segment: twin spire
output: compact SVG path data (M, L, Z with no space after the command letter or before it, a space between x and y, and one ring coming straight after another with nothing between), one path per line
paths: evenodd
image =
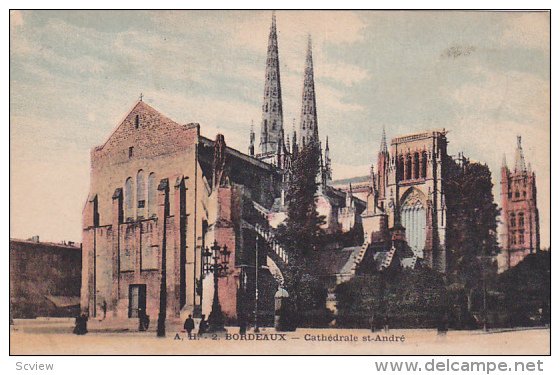
M278 45L275 14L273 13L272 18L272 22L269 35L265 75L265 82L263 100L261 126L260 151L262 155L276 152L279 144L283 144L283 120L282 97L280 79L280 68L278 54Z
M312 141L318 141L319 138L318 133L315 90L314 85L314 77L312 51L312 45L311 36L308 36L308 43L306 59L306 64L304 72L304 80L302 94L302 99L301 116L299 138L299 143L304 146Z
M260 139L257 157L264 161L273 162L275 154L279 151L283 153L292 151L285 148L286 141L284 136L282 98L276 20L276 15L273 11L268 43L264 91L263 98ZM297 147L296 142L302 146L312 141L319 141L317 121L312 54L312 45L311 38L309 35L302 93L302 102L299 132L296 139L295 129L291 148ZM252 130L249 152L252 156L255 152L254 141L254 134Z

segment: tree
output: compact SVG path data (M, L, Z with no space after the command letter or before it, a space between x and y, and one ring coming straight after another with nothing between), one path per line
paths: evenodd
M387 316L389 324L394 327L435 327L438 321L445 311L447 303L445 286L442 275L438 272L430 268L421 268L404 270L400 268L385 270L368 274L361 274L348 281L337 286L336 291L338 316L337 317L337 325L348 327L368 327L373 323L377 325Z
M311 142L303 147L293 161L287 197L287 222L278 228L278 236L287 252L290 260L285 277L286 287L293 301L294 314L300 316L307 311L313 310L324 306L327 292L309 270L309 261L315 252L322 245L324 233L321 228L324 218L317 213L315 201L318 187L317 178L320 172L320 148L318 142Z
M527 255L519 264L499 275L497 279L497 287L504 297L503 305L499 307L505 312L508 317L508 323L512 326L521 326L545 324L550 322L551 284L550 285L551 269L551 261L550 252L546 251Z
M477 289L484 288L485 273L488 273L493 266L490 261L490 257L496 255L499 250L496 237L497 221L499 211L493 199L491 173L487 165L476 163L467 163L463 165L459 165L448 159L448 175L444 183L444 190L446 195L447 215L447 225L446 240L449 251L449 281L462 286L466 293L468 310L472 311L472 297Z
M317 212L315 201L317 193L318 184L316 179L320 172L320 149L317 142L311 142L303 147L297 155L292 165L291 175L287 195L287 219L285 225L280 226L279 233L287 250L298 259L307 258L313 251L318 249L321 244L323 232L320 227L324 220Z

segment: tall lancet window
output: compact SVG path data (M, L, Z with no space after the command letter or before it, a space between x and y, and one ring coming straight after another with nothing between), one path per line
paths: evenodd
M414 171L413 176L414 179L418 179L420 177L419 172L420 174L420 161L418 152L415 152L414 155L413 167Z
M145 194L145 185L144 174L143 170L139 170L137 174L137 182L136 180L137 186L136 185L137 191L137 216L138 218L142 218L146 215L144 215L146 199Z
M407 155L406 160L406 174L405 178L406 180L410 180L411 179L412 171L412 159L410 155Z
M422 152L422 156L421 171L421 177L425 178L427 175L427 154L426 152Z
M128 177L125 182L124 191L124 199L125 203L124 212L125 220L127 220L133 217L133 208L134 210L133 204L134 200L133 199L133 185L132 178Z
M149 174L148 181L148 216L151 217L157 216L157 187L156 176L153 172Z

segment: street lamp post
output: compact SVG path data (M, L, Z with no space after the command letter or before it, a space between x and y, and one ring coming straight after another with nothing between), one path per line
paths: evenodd
M211 252L207 247L204 252L204 269L205 273L213 273L214 283L214 294L213 298L212 309L208 319L208 332L225 332L224 322L224 318L219 299L219 287L218 283L220 277L225 277L228 270L229 258L231 253L225 244L222 249L215 240L213 245L210 249L213 251Z
M254 324L255 324L254 332L256 333L260 332L260 330L258 324L258 302L259 294L258 285L259 271L258 273L259 267L259 255L258 238L258 234L256 234L255 239L256 239L255 246L255 313L255 320Z

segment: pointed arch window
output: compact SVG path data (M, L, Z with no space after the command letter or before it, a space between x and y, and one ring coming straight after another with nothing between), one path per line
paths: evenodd
M398 181L402 181L404 178L404 158L402 155L397 158L397 179Z
M272 130L276 130L276 120L273 120L272 125Z
M156 174L153 172L148 175L148 216L153 217L157 215L157 189Z
M420 178L420 162L419 153L417 152L414 153L413 169L414 179L416 179Z
M522 212L518 214L518 226L521 228L525 227L524 226L524 213Z
M275 103L273 103L272 110L274 112L278 111L277 110L277 104ZM274 129L274 126L273 127Z
M422 156L421 171L421 176L422 178L426 178L427 174L427 154L424 150L424 152L422 152Z
M132 215L133 209L133 182L131 177L128 177L125 182L124 189L124 203L125 201L124 208L124 212L126 220L132 218L133 214Z
M412 167L412 159L410 155L407 155L406 160L406 174L405 178L406 180L410 180L411 179Z
M516 220L515 213L511 213L510 216L510 227L515 228L516 226Z
M145 194L145 185L144 174L143 170L139 170L137 174L136 184L137 198L138 217L144 217L143 212L144 214L145 202L146 199Z
M135 128L138 129L140 124L140 119L139 115L136 115L135 118Z

